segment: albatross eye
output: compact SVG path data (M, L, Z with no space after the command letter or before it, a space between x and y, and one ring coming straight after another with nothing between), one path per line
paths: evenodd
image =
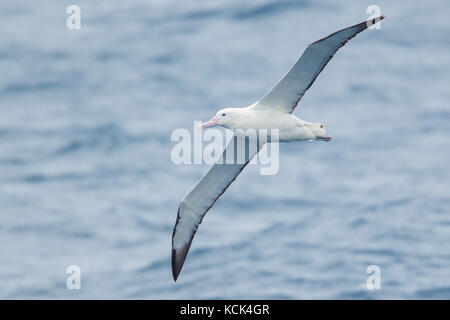
M222 116L225 117L227 115L224 113L222 113Z

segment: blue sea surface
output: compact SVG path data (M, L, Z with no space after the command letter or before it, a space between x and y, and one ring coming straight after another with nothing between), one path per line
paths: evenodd
M262 97L293 65L308 43L368 18L366 10L374 1L277 0L177 1L170 0L90 1L18 0L0 2L0 298L9 299L386 299L450 298L450 26L448 1L376 1L386 18L379 29L364 31L339 51L304 97L294 113L306 121L323 122L332 141L281 144L280 165L278 175L260 176L258 166L248 166L203 220L178 281L173 283L170 264L171 238L179 201L208 169L208 165L175 165L171 160L171 133L179 127L194 131L193 120L208 120L223 106L247 106ZM66 28L67 7L73 3L81 7L81 30L70 30ZM81 290L66 289L67 266L78 265L81 269ZM369 265L378 265L381 271L381 289L369 291L366 286Z

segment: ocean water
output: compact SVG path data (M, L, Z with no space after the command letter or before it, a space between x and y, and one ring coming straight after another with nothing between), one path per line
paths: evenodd
M385 299L450 298L450 29L448 1L362 1L354 2L301 0L153 1L33 1L18 0L0 3L0 298L57 299L245 299ZM323 122L333 139L329 143L309 142L280 145L280 169L277 175L261 176L257 166L248 166L203 220L177 284L173 282L170 265L171 236L179 201L209 167L205 165L174 165L171 160L171 133L178 128L193 130L193 120L207 120L222 106L245 106L259 99L283 76L300 55L307 44L367 18L366 7L376 3L386 17L380 29L365 31L340 50L304 97L294 114L308 121ZM72 3L81 7L81 30L66 29L66 8ZM78 265L81 269L81 290L67 290L67 266ZM381 289L367 290L367 266L378 265L381 271Z

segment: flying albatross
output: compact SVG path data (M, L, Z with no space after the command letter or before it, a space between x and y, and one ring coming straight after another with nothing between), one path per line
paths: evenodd
M250 106L242 108L226 108L218 111L212 119L202 124L201 128L216 126L222 126L236 132L237 129L278 129L278 141L293 141L316 140L328 141L332 138L327 136L322 124L303 121L292 114L302 97L337 51L356 35L385 17L381 16L341 30L310 44L296 63L278 84L260 100ZM227 153L234 154L236 143L236 133L219 159L179 204L178 213L172 236L172 271L174 280L176 281L182 268L195 234L204 216L239 174L266 141L261 141L251 147L246 147L244 161L236 161L231 163L223 160Z

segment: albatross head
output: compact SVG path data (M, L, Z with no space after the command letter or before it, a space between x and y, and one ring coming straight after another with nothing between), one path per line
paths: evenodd
M239 109L237 108L225 108L220 110L219 110L213 118L208 121L203 123L199 126L199 130L209 127L218 126L222 126L230 129L234 127L233 125L238 121L239 115Z
M324 127L325 126L321 123L308 123L308 126L312 133L314 137L315 138L311 140L316 140L327 141L331 140L331 137L327 136Z

